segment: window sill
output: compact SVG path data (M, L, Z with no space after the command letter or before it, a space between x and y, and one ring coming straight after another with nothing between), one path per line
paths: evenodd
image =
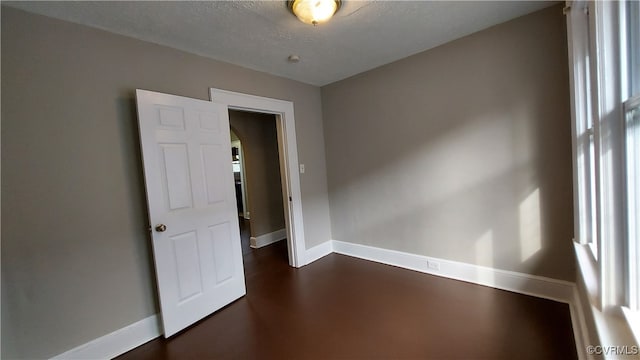
M626 307L622 307L622 311L631 331L635 337L636 343L640 344L640 311L635 311L630 309Z
M596 260L589 244L581 244L574 241L574 248L577 262L578 270L584 283L587 293L589 299L589 303L593 306L599 304L599 294L600 274L597 261Z
M574 243L574 248L576 256L579 274L578 281L583 281L587 294L589 306L583 311L589 311L591 316L594 320L594 324L585 324L590 327L594 326L599 339L590 339L586 341L585 346L591 345L604 347L619 346L638 346L638 321L639 313L620 307L614 307L603 310L600 305L599 290L600 278L598 264L592 254L589 245ZM604 359L613 359L617 357L610 355L604 355ZM589 343L594 341L598 343Z

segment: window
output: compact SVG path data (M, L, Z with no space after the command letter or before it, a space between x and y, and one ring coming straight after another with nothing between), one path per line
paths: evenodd
M628 295L629 299L629 307L636 311L640 311L640 271L639 267L640 259L640 154L640 96L635 96L625 103L626 150L627 186L628 212L627 217L629 257L628 256L629 270L629 291Z
M609 2L605 1L571 1L567 7L571 80L575 201L575 240L591 251L597 286L595 297L599 300L596 306L603 309L613 306L627 307L636 312L640 310L640 1Z
M585 2L574 3L569 16L572 25L569 29L572 40L572 54L574 91L572 95L573 104L574 154L577 217L575 232L576 240L581 243L589 245L593 255L597 259L598 239L597 235L596 188L596 128L593 120L595 111L593 98L596 94L592 93L595 63L591 54L595 45L594 37L590 30L590 13L589 4Z
M625 122L625 141L627 208L628 268L628 306L635 311L640 311L640 182L640 2L631 1L626 4L626 32L627 36L626 57L627 93L628 97L624 104Z

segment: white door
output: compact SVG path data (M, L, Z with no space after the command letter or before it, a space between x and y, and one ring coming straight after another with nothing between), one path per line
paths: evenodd
M233 180L228 111L226 107L211 102L141 90L136 90L138 116L154 256L164 333L168 337L246 294L237 211Z

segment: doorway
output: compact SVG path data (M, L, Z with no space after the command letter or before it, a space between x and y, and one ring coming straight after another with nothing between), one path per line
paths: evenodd
M253 264L254 257L266 247L280 248L283 256L279 256L284 263L288 263L288 254L286 242L287 232L284 213L284 200L282 188L280 159L275 115L235 110L229 110L229 119L235 184L243 255L245 259L245 272L247 268L247 262ZM278 242L283 242L285 246L275 246Z
M170 336L246 294L237 212L232 169L228 159L232 157L229 129L229 109L271 114L275 116L281 174L281 185L287 241L288 262L282 262L282 266L301 267L307 263L302 216L301 198L293 104L288 102L221 90L211 89L211 101L207 101L137 89L136 96L149 214L150 229L152 238L163 325L164 337Z
M293 102L239 93L220 89L210 88L211 101L224 106L229 110L238 110L275 115L279 155L280 160L282 192L289 265L295 267L300 267L307 264L301 196L300 176L298 172L298 161Z

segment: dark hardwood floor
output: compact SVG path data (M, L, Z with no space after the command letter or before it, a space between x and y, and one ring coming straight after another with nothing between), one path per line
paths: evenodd
M300 269L288 267L286 241L255 250L248 247L248 230L243 228L243 250L247 289L247 295L170 339L158 338L123 355L117 359L417 359L577 359L568 305L561 303L433 276L336 254L332 254Z

